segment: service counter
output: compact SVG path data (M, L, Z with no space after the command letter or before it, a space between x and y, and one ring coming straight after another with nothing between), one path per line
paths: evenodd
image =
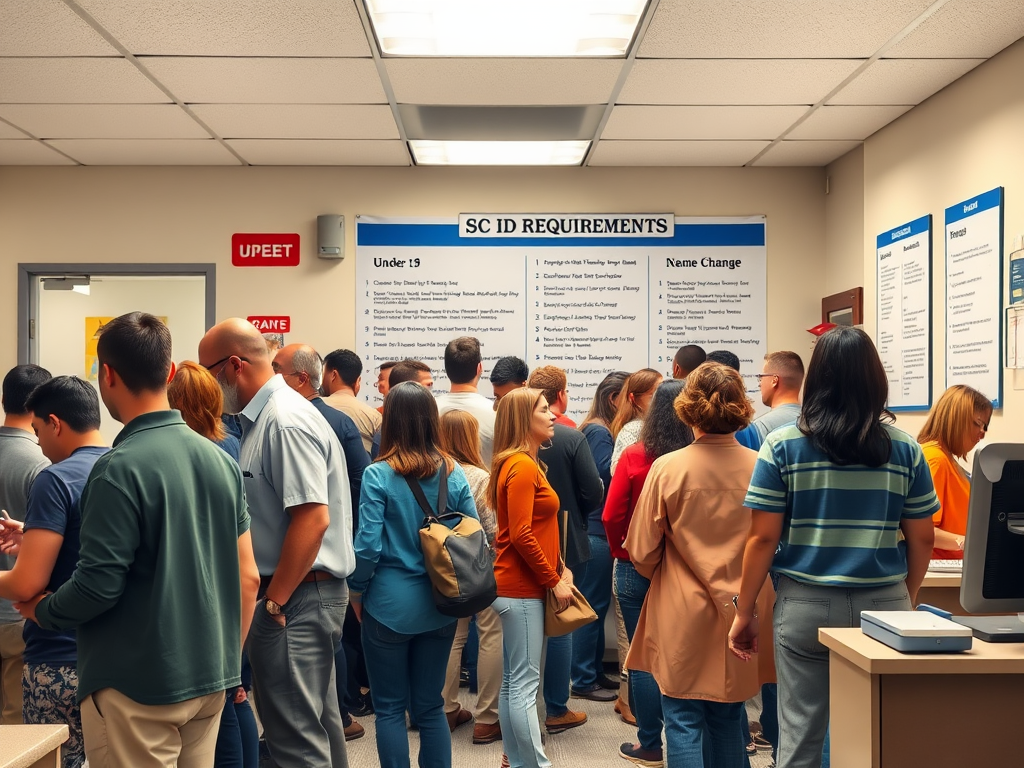
M68 738L69 730L67 725L0 725L0 768L61 768L60 747Z

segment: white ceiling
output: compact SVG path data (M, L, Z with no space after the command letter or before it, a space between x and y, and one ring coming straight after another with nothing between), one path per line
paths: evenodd
M604 111L585 164L597 166L718 166L824 165L1024 35L1024 1L1011 0L652 0L628 57L612 59L472 59L379 58L359 0L0 0L0 165L411 165L399 105L506 106L595 106Z

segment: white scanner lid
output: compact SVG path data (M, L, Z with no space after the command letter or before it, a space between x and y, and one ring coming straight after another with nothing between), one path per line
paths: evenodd
M971 636L973 631L969 628L926 611L862 611L861 615L862 621L868 621L898 635L906 637L948 637Z

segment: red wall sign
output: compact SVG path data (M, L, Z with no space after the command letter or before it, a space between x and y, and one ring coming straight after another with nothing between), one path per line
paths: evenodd
M253 324L261 333L290 333L290 316L250 316L246 319Z
M232 237L232 265L241 267L286 266L298 266L300 257L300 239L298 234L234 233Z

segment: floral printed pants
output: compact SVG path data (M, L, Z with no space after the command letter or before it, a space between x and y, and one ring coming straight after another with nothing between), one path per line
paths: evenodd
M24 669L23 682L24 723L29 724L65 724L69 726L70 736L63 746L63 757L62 768L82 768L85 758L80 709L76 699L78 679L76 666L26 665Z

